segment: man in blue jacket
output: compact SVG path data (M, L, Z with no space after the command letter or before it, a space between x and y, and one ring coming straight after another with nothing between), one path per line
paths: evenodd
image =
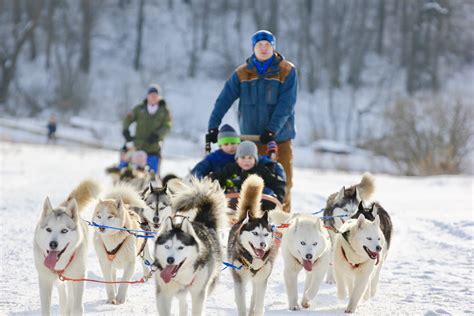
M297 76L295 66L286 60L281 54L275 51L276 40L273 34L264 30L255 33L252 37L252 45L254 54L243 64L238 67L227 82L217 99L209 121L206 140L213 143L217 141L218 128L222 119L235 100L239 98L238 118L240 130L242 134L260 135L260 142L257 146L260 155L267 153L267 144L275 140L278 145L278 154L277 159L284 167L287 180L287 186L284 203L284 211L291 212L292 162L293 158L291 140L295 138L295 106L297 95Z

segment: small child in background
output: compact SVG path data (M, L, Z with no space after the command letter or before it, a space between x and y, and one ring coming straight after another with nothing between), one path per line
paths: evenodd
M212 172L216 172L220 171L223 167L229 163L234 162L234 156L237 150L238 145L240 142L240 137L237 133L234 128L227 124L226 124L221 127L218 133L218 141L219 149L209 154L201 161L191 170L191 174L201 179L208 175Z
M49 118L47 126L48 132L47 137L47 143L51 143L49 142L55 143L56 141L56 136L57 124L56 117L53 113Z

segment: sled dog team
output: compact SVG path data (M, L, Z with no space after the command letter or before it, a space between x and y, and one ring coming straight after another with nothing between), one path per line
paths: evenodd
M188 313L187 295L191 295L192 315L204 315L206 299L216 286L224 261L222 250L227 249L226 261L234 266L231 271L234 282L235 301L239 315L263 315L266 288L278 251L274 234L276 230L282 233L281 248L284 265L284 278L290 311L309 308L325 276L328 283L336 283L339 299L350 298L345 312L354 313L361 298L367 299L375 295L380 272L390 246L392 225L389 215L379 203L370 201L374 188L374 178L369 174L364 174L360 183L341 190L328 198L323 219L307 214L290 214L280 210L262 211L260 204L264 182L258 175L251 175L243 184L237 210L238 221L230 229L228 241L225 248L221 236L228 230L227 201L219 184L208 179L193 179L188 183L174 178L163 188L156 188L151 185L140 193L129 185L121 184L100 195L100 188L94 181L86 180L80 183L59 206L53 207L47 197L44 203L43 210L35 231L34 244L35 264L38 272L42 314L50 314L53 285L58 287L60 314L83 315L83 302L84 282L73 282L66 279L86 279L86 264L88 245L88 225L81 217L81 212L89 202L96 200L92 221L100 226L95 227L93 242L105 281L131 281L137 258L142 262L144 278L154 273L156 281L156 302L159 315L170 315L173 296L179 300L180 316ZM107 283L105 287L109 305L125 303L129 284ZM298 300L297 277L303 268L307 274L302 299ZM126 230L150 230L156 233L155 239L138 238ZM252 284L250 304L246 302L245 290L248 282ZM149 254L147 242L153 243L154 255ZM118 231L107 227L125 228ZM124 271L118 277L117 270Z

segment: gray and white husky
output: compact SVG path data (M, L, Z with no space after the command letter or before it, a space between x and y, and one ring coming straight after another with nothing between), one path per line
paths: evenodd
M331 243L334 244L335 240L335 235L344 222L353 216L358 210L359 205L361 202L365 203L369 202L375 189L375 178L369 173L365 173L362 177L361 182L348 188L342 187L339 192L334 193L329 196L324 211L325 221L324 219L325 226L331 228L329 233L330 235ZM326 282L331 284L334 283L334 278L332 266L332 255L331 257L330 268L328 269Z
M228 241L228 260L234 265L241 268L231 270L234 281L235 300L239 315L246 315L246 309L245 290L247 281L251 281L253 287L249 315L263 315L264 311L264 300L268 279L272 271L274 262L277 252L277 248L273 246L272 227L268 219L268 213L261 210L260 203L264 184L262 178L256 175L250 175L243 184L237 209L238 217L237 223L231 228Z
M220 241L217 232L224 225L227 203L224 193L217 182L207 179L201 180L193 179L188 187L180 190L173 197L172 204L174 213L182 214L182 216L168 217L159 228L155 245L155 259L154 264L157 268L156 281L156 301L159 315L170 315L172 298L177 296L179 301L180 315L186 315L188 310L186 298L188 291L192 299L192 315L203 315L204 306L208 295L216 285L222 264L222 258Z
M42 214L36 227L34 241L34 251L35 265L38 272L42 315L50 315L53 284L58 287L60 311L61 314L72 314L76 315L83 314L83 302L84 282L67 282L67 290L64 281L59 280L59 275L71 278L84 278L86 273L88 226L81 218L80 214L90 200L96 197L100 190L98 185L93 181L85 180L69 194L68 198L56 208L52 207L49 198L45 198Z
M343 299L349 296L349 303L345 311L347 313L353 313L363 295L365 299L375 296L376 290L379 278L380 271L387 254L387 247L385 238L380 226L380 218L377 214L373 222L367 220L362 213L357 219L351 219L342 225L334 246L334 270L337 288L337 294L339 299Z

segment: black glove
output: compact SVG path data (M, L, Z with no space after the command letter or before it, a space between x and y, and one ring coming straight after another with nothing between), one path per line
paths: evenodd
M147 141L150 145L151 144L158 142L159 138L157 134L153 133L152 134L148 136Z
M208 134L206 134L206 143L217 143L218 137L217 139L218 133L218 128L212 128L208 130Z
M134 137L132 137L128 129L126 129L122 131L122 135L123 135L127 143L128 142L133 141L134 139Z
M260 137L260 142L264 144L266 144L272 141L275 141L275 133L271 131L267 130L261 134Z

